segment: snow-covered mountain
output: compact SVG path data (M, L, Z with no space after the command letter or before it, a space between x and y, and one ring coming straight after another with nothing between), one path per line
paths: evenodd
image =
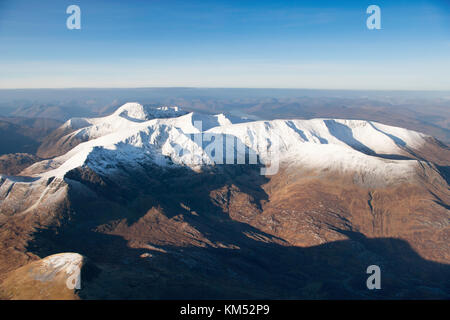
M24 174L38 178L63 177L70 170L85 165L101 172L112 170L119 165L135 166L144 162L164 166L180 165L198 169L203 166L208 166L225 163L243 163L246 153L256 156L263 163L279 165L288 164L322 170L332 170L345 173L354 172L388 181L396 181L408 178L420 164L411 152L425 144L427 136L417 132L367 121L323 119L303 120L282 120L246 122L242 119L231 118L223 114L215 115L208 115L184 112L177 108L148 109L137 103L127 103L110 116L92 119L73 119L64 124L63 128L71 127L74 131L58 139L68 145L76 145L66 153L61 156L38 163L25 170ZM84 141L77 145L74 141Z
M127 103L111 115L103 118L69 120L50 137L42 151L56 155L34 164L15 176L0 176L0 271L10 271L37 259L60 252L77 252L95 261L103 274L85 294L89 297L104 297L104 288L108 288L112 298L129 297L154 297L162 287L173 288L189 283L225 283L231 293L240 294L243 280L251 284L244 297L282 298L277 288L304 288L300 293L292 289L289 296L309 297L311 288L306 283L323 280L316 278L318 268L330 275L330 279L350 279L344 283L333 283L331 287L344 296L368 298L365 287L358 284L348 291L368 265L378 263L386 265L387 279L399 279L408 285L403 293L405 297L416 296L417 289L405 271L414 260L418 269L413 277L420 287L424 286L422 275L433 278L431 290L439 297L449 296L442 281L450 271L421 258L441 263L450 263L450 251L448 247L450 189L448 185L450 150L431 137L417 132L370 121L331 119L253 121L223 114L213 115L183 112L180 108L149 108L136 103ZM201 292L214 293L215 288L208 285L197 292L194 284L190 297ZM124 272L139 287L130 289L122 279ZM17 277L13 276L0 294L11 291ZM329 261L334 261L333 267L327 268ZM390 295L399 297L395 289ZM154 272L148 273L149 264Z
M417 156L417 151L426 144L429 137L421 133L368 121L328 119L256 121L249 121L220 114L214 115L187 113L176 107L148 108L136 103L126 103L110 116L90 119L73 119L62 125L76 130L58 139L73 147L63 155L36 163L25 169L19 177L0 176L0 205L17 210L34 208L44 202L54 202L62 197L65 189L59 186L71 180L64 181L67 174L77 168L86 167L98 174L111 177L120 176L125 167L138 171L150 165L166 168L186 167L198 172L205 168L211 168L224 164L248 164L265 166L260 173L274 175L282 168L295 168L305 173L351 176L354 182L369 187L394 185L406 182L419 181L430 172L436 171L428 162ZM11 190L20 190L18 197L31 195L20 201L10 195Z
M123 179L124 167L138 172L151 165L165 169L183 167L197 171L223 164L242 164L263 165L262 174L274 175L281 169L287 168L301 172L305 176L314 171L316 176L349 176L353 182L366 187L388 186L421 181L437 170L415 154L426 142L429 137L417 132L367 121L323 119L301 120L248 121L223 115L212 115L187 113L177 108L167 108L149 109L137 103L127 103L111 115L103 118L69 120L63 127L71 126L78 129L59 138L72 148L63 155L36 163L25 169L19 177L0 176L0 207L11 212L26 212L43 206L52 208L64 198L68 189L67 183L76 184L65 176L75 168L88 168L97 174L118 180Z

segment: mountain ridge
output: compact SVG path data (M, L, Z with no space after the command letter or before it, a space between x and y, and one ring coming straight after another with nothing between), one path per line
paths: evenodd
M118 121L115 131L98 119L90 126L77 129L93 135L61 156L35 163L16 176L0 176L0 244L0 269L4 275L41 257L62 252L77 252L91 259L101 271L99 277L89 282L80 297L97 298L103 294L97 288L109 283L111 297L119 297L122 291L131 296L158 297L154 288L134 290L124 285L139 282L146 270L154 270L146 279L163 286L164 281L177 286L163 275L180 275L179 284L198 282L200 292L215 292L213 286L202 278L215 279L231 292L239 292L233 274L250 285L244 297L296 297L327 296L328 291L320 288L330 286L342 297L368 297L355 274L346 276L349 280L343 284L328 279L313 289L308 286L309 281L317 281L314 269L342 276L347 262L356 273L355 266L382 262L386 266L388 297L394 297L398 287L403 297L414 297L427 283L427 277L434 279L430 296L450 297L450 285L445 282L450 258L448 247L450 190L442 169L449 166L449 150L429 137L420 133L367 121L326 119L257 121L238 119L235 123L224 115L202 115L188 113L176 117L135 121L113 114L111 119ZM328 252L327 256L343 269L332 270L315 252L309 259L300 248L329 247L342 245L342 251ZM272 283L265 292L251 272L266 277L265 266L279 277L279 285L288 288L284 296ZM275 174L261 175L260 169L271 163L274 146L280 163ZM405 267L409 260L417 269L410 284L409 275L393 267L397 263ZM222 155L209 147L221 139ZM405 246L405 254L395 258L391 253ZM284 268L272 260L276 256L287 264ZM431 274L442 268L442 279ZM220 164L231 154L233 163ZM120 279L124 273L128 280L121 284ZM292 283L302 288L298 293ZM297 270L300 262L306 269ZM233 138L233 144L227 144L228 138ZM189 155L194 150L194 162ZM434 163L431 158L439 160L439 165ZM200 129L199 120L206 126ZM258 161L249 164L252 157ZM234 257L229 261L223 257Z

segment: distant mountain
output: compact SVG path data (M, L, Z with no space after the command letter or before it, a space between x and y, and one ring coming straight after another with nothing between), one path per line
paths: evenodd
M70 105L66 106L66 105L40 104L32 104L16 108L15 110L10 113L10 116L16 117L39 118L44 118L57 120L61 121L65 121L67 119L78 116L83 116L88 115L93 116L96 114L86 107L78 107Z
M0 120L0 155L11 153L29 153L33 154L36 152L44 138L59 126L61 125L61 122L54 120L38 118L33 119L12 117L2 117Z
M448 144L450 143L450 98L449 92L378 91L320 90L282 89L225 89L177 88L138 88L136 89L75 89L53 90L2 90L0 100L0 114L7 116L40 117L53 118L64 122L75 117L87 118L104 116L112 113L125 101L133 99L157 105L181 105L187 110L213 114L230 113L239 117L244 116L256 120L334 118L332 119L349 119L373 121L421 132L432 136Z
M77 253L90 260L97 271L83 280L81 290L75 292L68 289L64 294L85 299L122 298L333 298L450 298L450 250L447 244L450 229L449 148L428 135L371 121L330 119L253 121L221 114L187 113L175 108L149 108L137 103L127 103L108 117L71 119L57 130L41 151L51 158L36 163L23 170L19 176L0 176L0 291L3 298L24 297L28 287L15 286L16 280L26 271L57 253ZM369 291L366 286L366 268L374 264L381 267L383 291ZM49 293L45 281L41 291L34 290L30 298L39 298L41 292Z

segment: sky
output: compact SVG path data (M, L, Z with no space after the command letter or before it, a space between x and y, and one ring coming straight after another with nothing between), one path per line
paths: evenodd
M0 88L149 87L206 87L347 89L378 90L450 90L450 0L380 0L252 1L201 1L87 0L81 1L67 0L0 0ZM81 30L69 30L66 25L68 5L78 5L81 10ZM366 25L368 5L378 5L381 10L381 30L369 30Z

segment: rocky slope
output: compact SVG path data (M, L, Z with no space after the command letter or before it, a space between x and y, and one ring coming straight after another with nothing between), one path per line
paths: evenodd
M46 256L61 252L77 252L89 258L99 271L75 296L83 298L429 298L446 298L450 296L449 204L448 169L450 165L450 149L432 138L416 132L368 121L327 119L258 121L250 122L221 115L205 115L166 109L153 110L134 103L125 105L109 117L68 121L71 133L55 135L58 145L67 148L67 152L28 167L18 176L3 176L0 180L0 273L4 292L9 292L18 268ZM380 265L383 272L383 290L376 292L367 290L365 269L372 264ZM21 298L25 292L8 296Z
M0 174L11 175L17 175L24 169L28 167L41 159L31 154L21 153L16 153L14 154L8 154L0 156Z

